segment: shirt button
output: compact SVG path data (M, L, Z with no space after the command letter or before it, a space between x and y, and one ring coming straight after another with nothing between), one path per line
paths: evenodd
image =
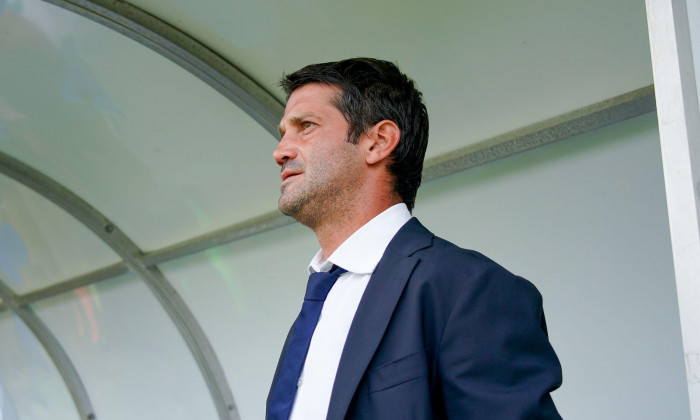
M303 383L303 379L301 377L298 379L297 386L298 388L301 387L302 383Z

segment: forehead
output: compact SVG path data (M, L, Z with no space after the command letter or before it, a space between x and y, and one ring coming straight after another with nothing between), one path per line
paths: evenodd
M339 87L323 84L308 84L295 89L291 94L287 102L285 109L285 115L283 119L290 118L294 113L314 111L315 112L339 112L335 104L335 100L340 93Z

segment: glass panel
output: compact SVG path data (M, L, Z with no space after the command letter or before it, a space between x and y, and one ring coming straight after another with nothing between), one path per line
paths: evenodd
M151 250L235 223L274 209L279 189L279 173L270 155L276 143L272 136L228 100L199 79L157 53L114 31L80 16L39 0L17 0L9 4L0 1L0 52L3 58L0 64L0 149L47 174L80 196L109 218L145 250Z
M19 419L78 419L79 415L67 388L54 364L34 335L17 316L9 311L2 311L0 315L0 341L1 345L0 358L0 419L14 420Z
M3 280L17 293L22 294L115 263L121 259L91 231L71 216L43 197L21 184L0 174L0 271L3 275Z
M265 401L281 349L288 330L301 307L307 278L306 265L318 248L315 236L303 226L295 224L164 264L161 268L190 306L206 332L223 366L243 419L264 419Z
M37 313L52 330L75 364L92 400L98 418L121 419L205 419L217 417L207 386L188 348L170 319L145 285L130 274L79 289L35 304Z

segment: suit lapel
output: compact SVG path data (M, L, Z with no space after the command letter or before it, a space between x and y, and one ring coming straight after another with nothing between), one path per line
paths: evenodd
M411 255L416 251L431 245L433 236L414 217L402 227L392 240L371 277L359 305L348 334L339 365L331 396L327 420L342 420L346 414L354 394L379 345L406 284L420 258Z

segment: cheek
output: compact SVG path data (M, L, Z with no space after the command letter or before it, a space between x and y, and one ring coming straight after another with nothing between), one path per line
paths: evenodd
M304 154L305 170L308 174L316 174L320 176L334 174L339 174L351 172L357 172L362 162L358 147L346 142L338 144L330 144L324 143L321 147L317 147L312 150L306 150Z
M333 161L337 159L336 151L329 147L325 145L322 147L317 147L311 150L307 150L305 156L305 161L308 167L310 167L314 170L327 166Z

